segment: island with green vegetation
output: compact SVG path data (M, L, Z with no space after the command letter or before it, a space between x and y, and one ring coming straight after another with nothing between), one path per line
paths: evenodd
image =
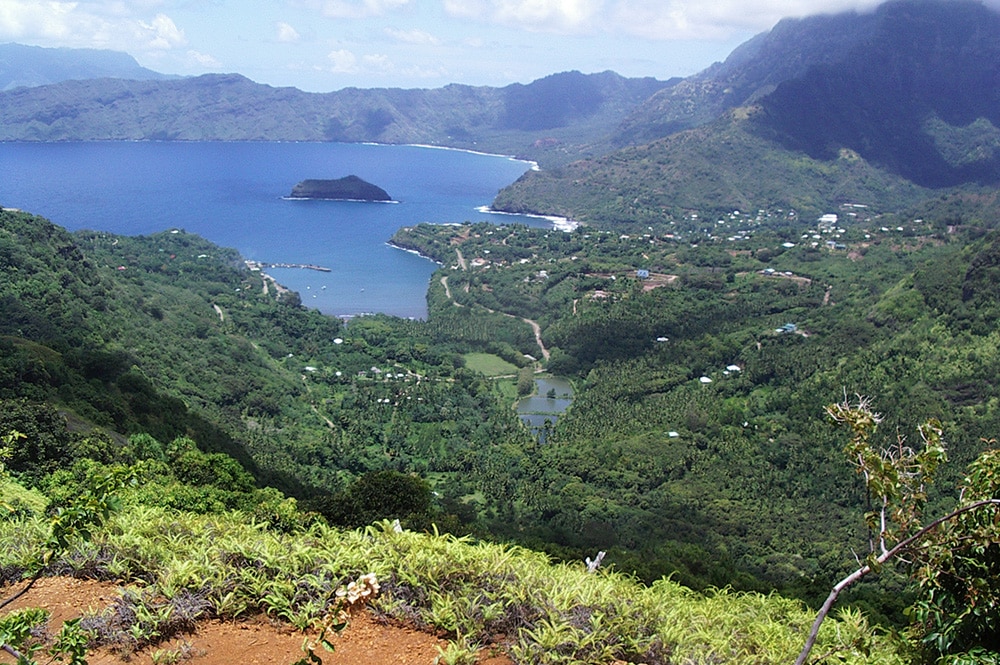
M385 190L354 175L350 175L339 179L306 179L296 184L288 198L299 199L316 199L383 202L392 201L391 197Z

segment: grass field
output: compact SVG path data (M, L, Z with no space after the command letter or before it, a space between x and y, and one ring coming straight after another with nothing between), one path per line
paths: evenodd
M491 377L507 375L517 375L518 369L516 366L495 355L486 353L468 353L464 355L467 368Z

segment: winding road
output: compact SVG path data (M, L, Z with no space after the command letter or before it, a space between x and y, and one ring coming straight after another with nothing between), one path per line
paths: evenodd
M544 345L541 336L541 329L539 325L536 321L526 318L520 319L526 323L532 328L535 337L536 343L544 360L548 361L550 357L550 353ZM459 307L464 306L453 298L448 282L448 276L442 276L440 282L444 288L447 298L451 301L453 305ZM468 269L466 260L458 248L455 249L457 255L459 267L464 271ZM490 313L497 313L514 318L519 318L514 315L486 308Z

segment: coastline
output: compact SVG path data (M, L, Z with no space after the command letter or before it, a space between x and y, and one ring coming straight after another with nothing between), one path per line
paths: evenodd
M148 138L76 138L72 139L40 140L18 139L0 141L6 144L41 144L132 143L188 144L203 143L232 144L315 144L319 145L330 144L383 146L396 147L400 146L455 151L484 156L497 157L528 164L531 170L540 170L538 163L533 160L521 158L513 155L440 145L413 143L382 143L370 141L335 141L284 139L269 140L256 138L252 139L170 139Z
M303 304L332 316L376 311L406 318L426 318L427 280L438 264L406 259L395 252L376 251L398 228L432 219L446 224L475 217L501 225L508 220L473 212L477 206L489 202L489 193L516 179L528 166L523 161L449 148L457 153L454 158L434 157L417 146L381 145L387 149L330 142L271 141L123 141L81 142L60 150L55 162L35 141L3 152L15 156L28 172L43 174L11 191L7 206L35 210L66 225L67 229L96 228L125 236L154 234L177 225L177 200L169 192L197 185L185 202L208 205L209 215L192 215L189 230L223 247L236 248L245 259L330 266L333 272L269 267L262 271L284 287L299 293ZM408 206L409 194L395 208L310 204L285 206L286 181L294 178L302 163L321 163L343 155L348 162L366 160L381 164L391 160L407 167L400 172L414 191L435 191L432 185L445 182L453 171L475 188L481 180L490 187L476 189L473 196L460 192L418 201L422 206ZM72 206L60 196L38 197L60 182L59 169L83 170L77 164L110 157L129 157L109 160L114 168L84 177L88 196L96 196L94 205ZM180 165L174 178L157 177L156 186L146 191L146 170L134 174L126 165L135 160L165 159ZM245 160L249 179L235 182L218 166L235 157ZM513 220L540 228L550 228L549 221L523 218ZM428 171L420 163L433 164L433 184L424 186ZM354 260L372 252L359 269L349 268ZM434 258L405 247L395 247L434 262ZM216 200L214 186L234 194ZM145 196L125 196L121 205L117 203L123 192L141 191ZM362 217L380 220L378 225L357 223ZM275 163L292 175L275 176ZM115 214L100 214L104 207L114 205ZM271 295L278 289L269 279Z
M506 215L528 217L547 220L553 223L553 229L566 232L570 232L575 230L581 226L581 222L558 216L529 213L515 213L496 210L486 205L476 207L476 211L486 214Z
M521 162L529 165L530 170L536 171L540 170L538 163L533 160L520 158L514 155L501 154L475 150L471 149L429 144L384 144L368 142L365 145L404 145L413 147L453 151L477 155L485 156L506 158L511 161Z
M381 200L361 199L339 198L309 197L304 197L282 196L280 200L293 201L332 201L349 202L368 203L391 204L397 204L401 201L393 200Z
M386 245L395 249L410 253L432 262L439 266L445 264L423 253L418 250L396 243L390 239L384 243Z

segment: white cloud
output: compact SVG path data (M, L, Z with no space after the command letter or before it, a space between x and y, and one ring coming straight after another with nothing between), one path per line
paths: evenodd
M157 14L150 23L138 21L138 25L145 33L147 38L146 47L154 49L165 50L184 45L186 41L183 31L179 30L172 20L164 14Z
M868 10L879 4L882 0L719 0L710 3L679 0L664 2L657 0L616 0L610 10L609 23L615 30L651 39L711 39L723 37L736 31L767 30L785 17L800 17L818 13L830 13L853 10Z
M0 5L0 39L54 46L106 48L127 51L163 51L186 45L185 33L165 13L139 14L132 10L144 10L143 2L129 3L113 0L87 0L74 2L25 0L1 0Z
M195 50L188 50L186 55L189 63L195 67L202 68L206 70L217 70L222 67L222 63L212 56Z
M388 56L381 54L370 54L364 56L362 59L365 71L389 72L393 70L393 65Z
M506 25L533 31L547 31L568 34L594 34L599 32L632 35L648 39L716 39L738 31L770 29L780 18L853 10L869 10L883 0L714 0L710 3L703 0L442 0L446 12L453 16L482 22Z
M78 4L74 2L37 2L13 0L5 0L0 6L0 37L7 39L42 38L56 39L65 38L73 33L72 27L75 20L74 11Z
M410 0L299 0L296 5L320 11L327 17L357 19L382 15L409 4Z
M394 72L395 68L390 58L383 54L366 54L359 57L351 51L344 49L329 52L327 58L330 64L325 70L332 73L341 74L382 74Z
M343 49L331 52L326 56L330 62L329 72L337 73L355 73L358 71L357 62L357 57L350 51Z
M393 28L385 28L385 34L396 41L408 44L417 45L436 45L440 43L439 39L433 35L418 29L408 30L404 30Z
M300 35L293 26L285 22L278 22L276 25L276 38L278 42L291 43L296 42L300 40Z
M562 32L577 32L590 30L593 22L605 3L601 0L444 0L444 8L450 15L483 20L488 22L515 26L530 30L548 30Z

